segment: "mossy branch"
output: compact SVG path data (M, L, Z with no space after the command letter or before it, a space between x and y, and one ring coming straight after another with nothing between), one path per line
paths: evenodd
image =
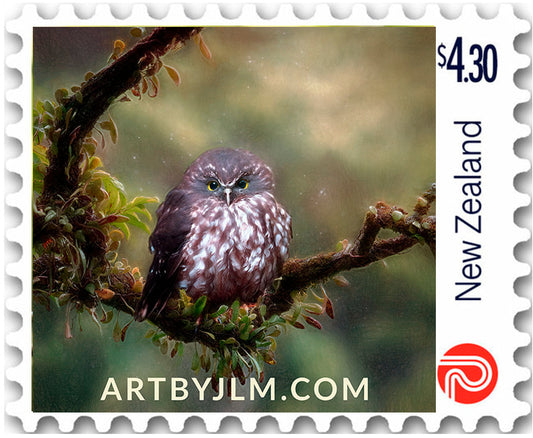
M435 253L436 223L435 217L426 215L436 198L436 189L434 185L419 197L414 208L414 213L410 215L404 210L398 207L392 207L383 202L379 202L367 212L361 229L353 242L343 241L343 248L339 251L321 254L303 259L290 259L283 265L282 278L279 286L273 294L268 297L269 310L276 313L284 311L291 305L290 294L295 291L304 290L314 284L322 282L343 271L364 267L372 263L402 252L418 243L423 242L427 243L433 253ZM377 239L378 234L381 229L388 229L400 234L398 236L384 240Z
M192 27L188 28L158 28L105 68L87 80L78 92L61 102L70 116L64 119L62 124L56 127L57 143L57 150L50 150L50 164L44 179L44 186L41 198L43 203L59 195L66 199L77 187L80 173L78 164L80 157L79 153L83 141L94 127L97 121L105 112L115 99L136 85L141 79L143 74L150 70L162 55L189 39L199 32L200 28Z

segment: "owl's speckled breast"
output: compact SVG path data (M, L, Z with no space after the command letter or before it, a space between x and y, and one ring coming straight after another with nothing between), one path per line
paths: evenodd
M216 198L206 198L193 207L191 214L193 223L184 247L179 286L185 289L194 300L205 293L211 303L223 303L237 296L248 303L255 302L260 294L264 292L280 274L281 268L288 255L289 242L291 237L291 220L284 208L277 203L272 194L266 192L237 200L228 206Z

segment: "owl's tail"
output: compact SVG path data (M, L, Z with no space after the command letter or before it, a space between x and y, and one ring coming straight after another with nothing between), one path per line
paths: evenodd
M173 258L160 254L156 254L154 258L147 277L140 301L137 305L134 316L135 320L140 322L151 316L157 316L163 309L176 288L177 280L177 267Z

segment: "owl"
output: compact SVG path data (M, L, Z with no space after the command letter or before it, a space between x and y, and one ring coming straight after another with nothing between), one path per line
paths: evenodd
M273 280L280 276L282 265L288 256L292 230L291 218L287 212L276 200L273 194L274 182L272 171L262 160L248 150L220 148L210 150L199 156L187 169L180 184L171 190L157 210L157 224L149 240L150 247L153 257L141 298L135 312L135 320L140 321L150 317L157 317L175 291L182 288L194 301L204 294L210 307L231 303L238 298L241 303L255 303L260 296L271 287Z

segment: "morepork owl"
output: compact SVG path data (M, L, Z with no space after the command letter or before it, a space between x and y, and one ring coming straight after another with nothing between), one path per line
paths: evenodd
M196 299L205 294L210 305L229 304L238 298L241 303L253 303L271 286L274 279L280 276L282 266L288 255L290 240L292 236L290 216L273 196L274 182L271 169L254 154L246 150L221 148L207 151L196 159L185 172L182 182L168 193L167 197L157 210L157 224L150 238L150 249L154 256L146 281L141 299L135 313L135 319L139 321L159 314L173 293L179 289L184 289L191 298Z

